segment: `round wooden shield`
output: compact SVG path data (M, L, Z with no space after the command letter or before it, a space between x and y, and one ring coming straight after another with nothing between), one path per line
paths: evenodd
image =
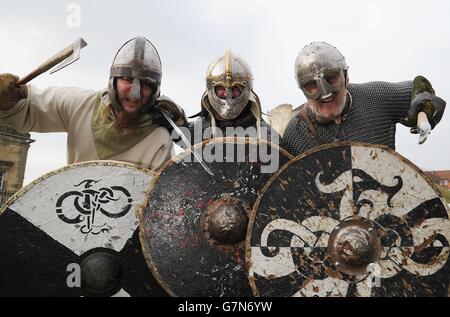
M110 161L94 161L66 166L38 179L21 190L10 199L0 212L0 296L164 296L165 292L158 284L149 271L142 253L138 232L139 218L135 211L144 200L147 189L154 176L153 172L138 167L132 164Z
M252 296L245 267L244 244L248 221L248 212L252 207L260 189L281 164L292 158L287 152L270 143L253 139L227 138L219 138L209 140L195 146L195 150L214 173L213 176L206 172L189 151L184 152L166 165L152 183L148 200L142 213L141 240L146 259L155 276L165 290L172 296Z
M344 142L322 146L294 159L281 168L266 184L251 213L246 242L246 257L249 268L249 279L254 295L263 296L447 296L449 291L450 269L449 258L450 225L447 205L432 183L421 170L395 152L387 148L368 144Z

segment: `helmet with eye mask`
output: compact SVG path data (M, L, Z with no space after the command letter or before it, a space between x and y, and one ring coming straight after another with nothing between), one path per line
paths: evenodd
M295 62L295 76L299 86L307 98L324 101L334 97L339 90L346 87L347 75L348 66L343 55L335 47L323 42L314 42L305 46L300 52Z
M252 72L248 64L239 56L233 54L231 50L227 50L225 54L214 60L209 66L206 75L206 82L208 99L211 106L216 113L224 120L232 120L237 118L245 108L249 100L253 85L253 77Z

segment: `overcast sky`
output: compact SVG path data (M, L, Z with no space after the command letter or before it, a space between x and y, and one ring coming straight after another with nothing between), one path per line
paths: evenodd
M293 65L299 50L312 41L325 41L337 47L345 57L349 66L350 81L358 83L376 80L395 81L411 80L417 75L423 75L431 81L438 95L449 102L450 98L449 74L450 70L450 23L448 19L450 3L446 1L370 1L228 0L102 1L15 1L2 4L0 12L0 72L10 72L22 76L77 38L82 36L89 44L82 52L79 61L57 73L41 75L30 83L41 88L49 86L73 86L99 90L106 87L111 62L119 47L126 41L138 35L146 36L159 50L163 67L162 92L184 107L189 116L199 111L200 98L205 88L205 73L210 62L229 48L249 62L254 74L254 89L260 97L265 112L282 103L289 103L298 106L306 100L294 81ZM409 135L409 130L401 125L397 126L397 151L423 169L450 169L450 110L447 110L440 125L432 133L424 145L417 145L417 135ZM32 134L33 142L29 152L25 182L29 182L51 170L64 166L66 162L66 134Z

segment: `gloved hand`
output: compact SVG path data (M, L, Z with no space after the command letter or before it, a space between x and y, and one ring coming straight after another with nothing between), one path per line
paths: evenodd
M186 126L188 122L186 115L183 109L179 106L173 101L169 98L164 96L161 96L157 99L156 104L156 108L164 109L168 111L170 114L172 119L176 124L178 126ZM171 130L171 126L169 125L169 126Z
M417 95L411 102L411 106L407 114L408 120L413 127L412 131L416 127L417 123L417 116L419 112L425 112L432 129L439 123L444 113L446 102L442 99L440 97L431 95L429 92L422 92Z
M8 110L14 106L18 101L27 97L27 86L23 85L19 87L16 86L16 82L18 79L18 77L12 74L0 74L0 110Z
M407 123L406 125L411 127L411 133L417 133L417 117L420 112L425 112L432 129L439 123L443 115L445 109L446 103L443 99L435 95L435 92L428 80L422 76L417 76L413 82L412 100L410 108L407 114Z

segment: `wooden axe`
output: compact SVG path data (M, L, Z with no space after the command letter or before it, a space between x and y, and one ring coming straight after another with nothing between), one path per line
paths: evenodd
M24 77L20 78L16 83L17 86L23 85L27 83L36 77L47 71L51 68L60 63L62 63L56 67L49 73L54 73L71 64L79 59L80 54L80 50L88 44L81 38L79 38L72 44L65 48L43 63L29 74Z

